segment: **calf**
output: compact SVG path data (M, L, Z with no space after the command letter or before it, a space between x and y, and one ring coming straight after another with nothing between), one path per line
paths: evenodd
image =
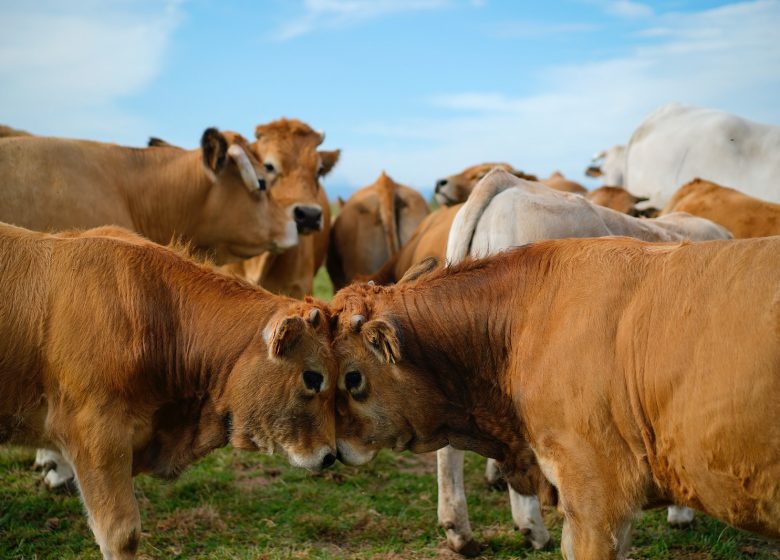
M225 276L120 228L101 228L73 234L49 235L2 224L0 228L0 385L0 443L43 445L59 449L73 466L93 532L105 559L134 558L141 531L138 508L133 492L132 476L143 471L165 478L175 477L190 463L214 449L230 443L236 448L285 453L292 464L316 470L335 461L334 391L335 370L325 309L313 302L297 302Z
M367 463L381 447L424 453L448 445L500 460L510 486L529 495L538 490L542 475L556 487L564 520L562 547L565 558L581 560L624 559L633 518L643 506L674 502L694 507L735 526L776 537L780 535L780 353L780 238L750 240L652 244L622 237L544 241L481 260L456 265L392 287L353 285L337 293L332 303L336 327L334 347L339 364L337 427L339 457L348 464Z

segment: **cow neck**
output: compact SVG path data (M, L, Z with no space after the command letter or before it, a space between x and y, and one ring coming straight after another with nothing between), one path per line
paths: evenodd
M199 219L199 210L203 204L213 183L203 166L201 150L165 149L135 150L133 166L135 170L131 175L120 179L135 230L156 243L166 244L175 238L190 239Z
M457 448L468 449L501 460L508 460L507 454L516 456L521 448L526 448L521 421L511 398L507 372L512 326L523 319L511 311L517 310L518 278L503 278L479 271L451 274L399 290L392 311L394 321L401 330L402 359L411 362L416 375L427 376L446 405L436 413L442 422L437 429L445 433L450 444ZM506 277L507 267L494 267Z
M174 327L175 337L170 346L175 356L166 363L166 392L169 397L187 398L206 394L218 404L222 399L228 378L242 354L256 347L260 351L265 351L262 335L267 323L287 301L260 288L228 276L213 272L193 263L184 262L184 266L191 270L170 270L165 278L171 293L172 312L178 320ZM168 310L160 309L159 313L166 314Z

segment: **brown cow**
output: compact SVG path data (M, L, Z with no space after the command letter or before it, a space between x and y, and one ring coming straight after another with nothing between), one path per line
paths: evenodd
M534 181L538 180L536 176L530 175L515 169L507 163L484 163L471 166L457 174L437 180L434 197L441 206L450 206L464 202L478 182L492 169L499 168L521 178Z
M724 187L703 179L697 178L683 186L677 191L664 209L663 214L680 211L707 218L722 225L731 231L736 238L762 237L780 235L780 205L749 196L735 189Z
M654 244L626 238L576 239L541 242L482 260L464 263L394 287L353 285L337 293L332 303L337 325L334 344L340 372L337 399L337 442L340 459L353 465L369 461L380 448L426 452L449 445L499 459L511 485L521 492L535 493L542 473L556 488L565 518L562 546L566 559L588 560L625 558L632 521L639 508L673 502L700 509L734 526L780 538L780 280L780 237L752 240Z
M266 254L246 262L229 267L231 272L261 285L270 291L299 298L312 293L314 276L325 259L331 222L329 200L319 180L329 173L336 164L341 150L327 151L316 149L324 140L324 133L318 132L299 120L282 118L256 127L255 133L257 140L253 144L253 150L274 183L270 196L281 205L290 209L301 237L298 245L280 254Z
M407 186L398 184L383 172L374 183L355 192L343 206L332 226L327 263L327 269L336 290L350 283L356 276L367 276L376 272L407 243L419 224L430 213L426 201L417 191Z
M558 171L554 171L548 178L539 180L539 182L549 187L560 191L578 194L583 194L587 193L587 189L580 184L574 181L572 181L566 178Z
M175 477L194 460L227 443L241 449L284 452L292 464L317 470L335 461L335 424L333 413L336 376L326 312L319 304L276 296L240 280L225 276L133 234L114 227L57 235L39 233L3 224L0 228L0 391L0 443L57 446L73 464L94 535L106 560L134 558L141 532L139 512L133 492L132 475L145 471L165 478Z
M655 213L654 208L651 216L647 211L636 209L636 204L648 200L646 197L638 197L633 195L622 187L608 186L601 186L589 192L585 195L587 199L596 204L636 217L642 216L649 217L654 217Z
M464 205L460 204L453 206L440 208L430 214L420 223L410 239L393 257L389 258L379 271L370 276L357 278L361 280L369 280L381 285L390 284L396 282L413 266L430 257L435 258L439 263L443 263L445 258L449 232L458 210Z
M25 136L0 139L0 220L40 231L57 231L113 224L131 229L156 242L167 243L173 238L182 239L198 251L206 253L218 264L248 258L270 249L279 250L295 245L299 241L294 222L284 209L267 196L266 171L254 157L248 143L239 135L210 128L203 133L200 150L183 150L164 147L140 149L95 142L32 136Z

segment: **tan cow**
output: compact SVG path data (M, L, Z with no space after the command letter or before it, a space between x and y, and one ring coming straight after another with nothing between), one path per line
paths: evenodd
M340 155L340 150L328 151L316 149L324 140L324 133L318 132L299 120L282 118L256 127L253 150L274 183L271 195L282 207L289 208L301 237L297 246L280 254L266 254L254 259L229 267L231 272L261 285L272 292L300 298L312 293L314 276L325 259L331 222L329 201L320 181L336 164Z
M501 169L524 179L536 181L536 177L515 169L510 165L506 163L484 163L469 167L457 174L453 175L437 180L435 187L434 199L442 206L450 206L465 202L471 192L477 183L490 171L495 168Z
M435 258L439 263L443 263L446 253L448 235L455 216L463 204L440 208L430 214L420 223L410 239L395 255L387 260L380 270L370 276L358 277L359 280L369 280L379 284L390 284L398 281L413 266L430 257Z
M13 128L9 126L5 125L0 125L0 138L14 137L23 136L32 136L29 132L22 130Z
M697 178L679 188L662 212L664 213L682 211L709 219L726 227L738 238L762 237L780 235L780 205L752 197L732 188L722 186L700 178Z
M615 210L622 213L637 217L639 216L654 217L649 215L647 211L636 209L637 203L649 200L647 198L634 196L622 187L608 186L602 186L586 193L586 198L592 202L601 206Z
M167 243L174 238L182 239L199 252L208 253L217 264L248 258L270 249L279 250L293 246L299 241L295 226L287 210L268 198L266 172L253 155L248 143L239 135L210 128L203 133L200 150L186 150L163 148L138 149L96 142L32 136L25 136L0 139L0 220L40 231L56 231L113 224L131 229L156 242Z
M539 182L549 187L560 191L578 194L584 194L588 192L587 189L580 184L574 181L572 181L563 176L559 171L554 171L548 178L539 180Z
M429 213L428 205L423 197L415 190L393 180L383 171L374 183L355 192L342 207L332 226L327 263L327 269L336 290L350 283L356 276L367 276L375 273L409 241L419 224Z
M318 470L335 462L334 392L336 377L326 310L316 303L291 300L218 273L116 226L54 236L1 224L0 235L0 443L57 446L73 465L95 538L105 559L133 559L142 531L131 476L144 471L165 478L176 477L190 462L227 443L241 449L284 452L293 465Z
M448 444L499 460L510 484L523 493L535 493L543 477L555 486L564 518L562 549L567 560L625 559L633 519L642 507L674 502L699 509L736 527L780 538L780 277L780 237L762 239L654 244L626 238L572 239L540 242L481 260L466 262L394 287L352 285L340 291L332 302L337 328L333 345L339 362L337 405L337 443L340 459L349 464L367 463L381 447L427 453Z

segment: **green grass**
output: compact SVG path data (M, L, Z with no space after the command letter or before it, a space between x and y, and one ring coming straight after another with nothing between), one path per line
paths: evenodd
M145 476L136 477L135 488L141 511L143 530L139 558L236 559L399 559L460 558L447 550L442 531L436 527L435 456L383 453L372 463L360 469L338 465L318 476L287 466L281 458L223 449L192 466L175 482L164 482ZM89 530L79 497L50 494L40 483L38 474L30 470L34 457L33 449L0 448L0 559L100 559L100 554ZM682 531L667 527L664 509L643 514L636 525L630 557L637 559L780 559L780 545L727 527L700 514L691 528ZM556 546L549 551L533 552L513 528L506 493L489 490L483 482L484 459L467 453L465 472L471 519L476 538L483 544L483 559L527 558L537 560L559 558L560 518L554 510L544 512ZM330 298L329 284L321 271L315 282L318 298Z

